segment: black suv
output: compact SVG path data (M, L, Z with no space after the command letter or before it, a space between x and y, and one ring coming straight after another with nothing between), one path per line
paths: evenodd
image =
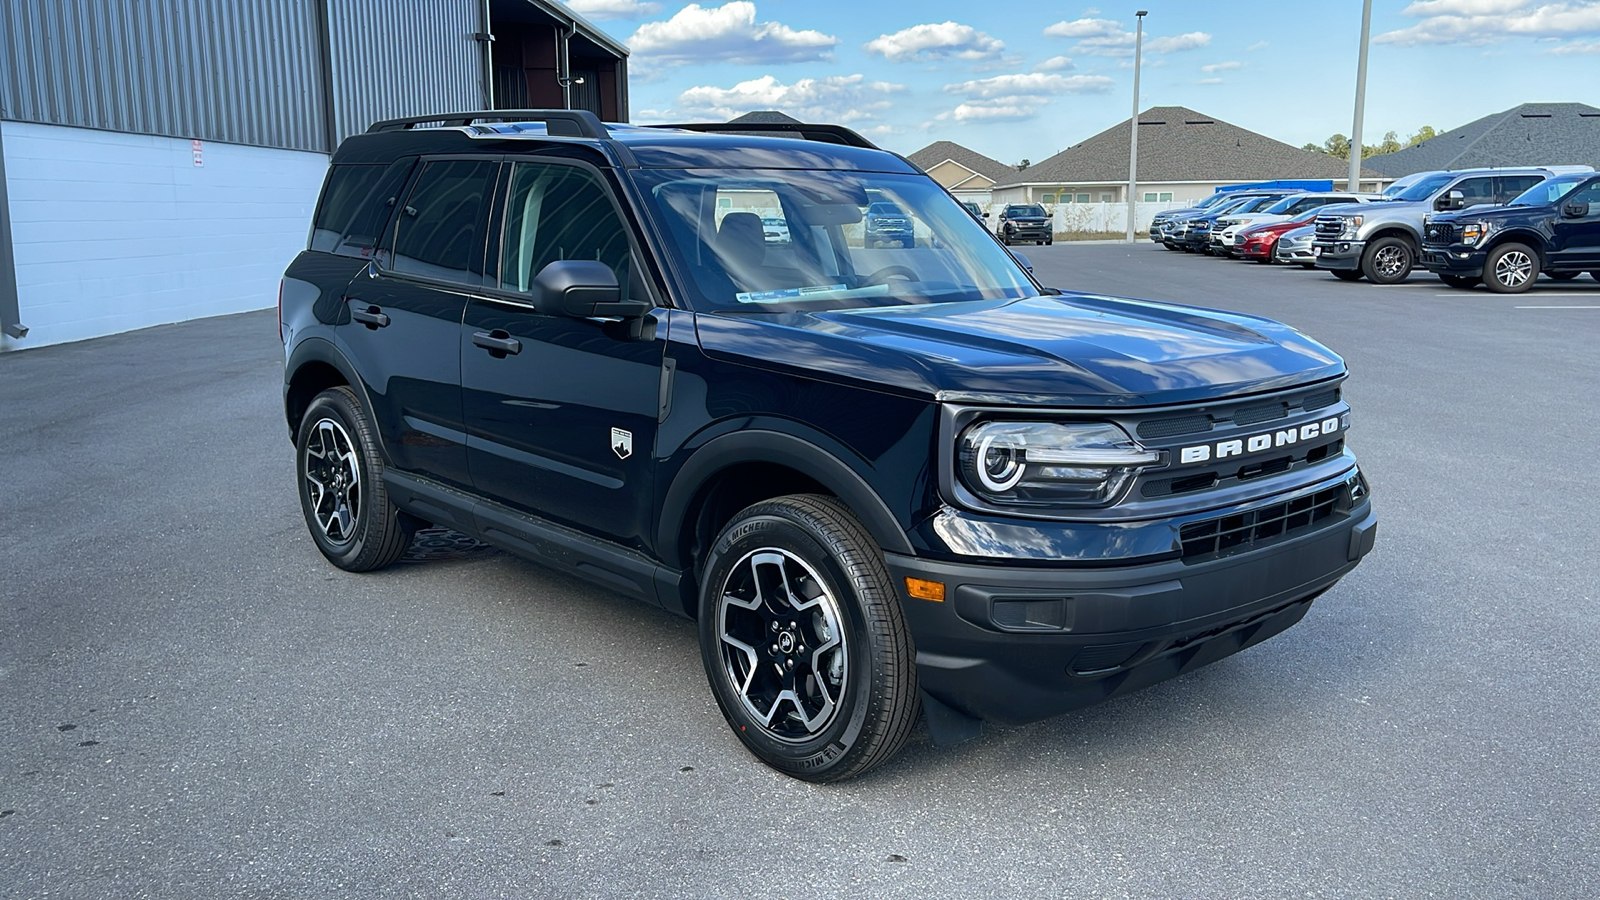
M817 782L850 777L890 757L907 738L921 708L937 744L973 736L982 720L1021 723L1087 705L1206 665L1290 627L1374 545L1375 521L1367 486L1348 448L1343 361L1299 332L1263 318L1045 289L930 176L842 127L792 124L793 137L749 136L736 124L647 128L603 124L588 112L494 111L380 123L337 148L316 212L309 247L291 263L280 288L285 407L304 515L318 549L337 566L359 572L392 564L425 522L451 528L697 621L709 685L735 735L772 767ZM914 247L870 248L861 223L872 202L892 202L931 237ZM790 241L765 241L762 218L783 217Z
M1584 173L1556 176L1529 189L1504 207L1477 208L1429 217L1423 228L1421 263L1452 287L1469 288L1481 283L1497 293L1520 293L1530 288L1541 272L1559 280L1571 279L1587 271L1600 281L1600 174Z
M1032 241L1037 244L1048 245L1053 244L1053 217L1038 205L1013 205L1005 206L998 220L999 235L1002 242L1007 245L1018 242Z
M864 238L868 247L877 247L887 243L909 248L915 245L914 225L910 216L893 201L878 201L870 203L865 214Z

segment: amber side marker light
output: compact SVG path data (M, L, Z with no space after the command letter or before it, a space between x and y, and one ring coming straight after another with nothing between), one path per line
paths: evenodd
M940 582L930 581L907 576L905 581L908 594L913 598L939 602L943 602L945 598L945 585Z

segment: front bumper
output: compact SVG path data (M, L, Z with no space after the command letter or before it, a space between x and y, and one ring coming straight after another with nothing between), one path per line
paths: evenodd
M1353 240L1328 241L1319 239L1312 244L1313 259L1318 268L1345 270L1359 269L1365 246L1365 241Z
M1047 240L1053 237L1051 226L1047 223L1009 223L1002 228L1002 235L1011 240Z
M1294 263L1312 263L1316 260L1313 254L1312 247L1309 242L1285 242L1280 240L1274 250L1275 258L1280 261Z
M1013 725L1064 713L1166 680L1223 658L1287 629L1303 616L1313 600L1351 570L1375 546L1376 516L1366 497L1323 526L1242 552L1189 561L1174 559L1137 565L1078 568L1017 565L978 565L887 554L888 567L902 591L907 576L945 584L944 602L902 597L917 650L920 685L930 696L971 717Z
M1424 247L1419 254L1419 263L1432 273L1469 277L1478 277L1482 275L1488 252L1464 245L1457 244L1446 247Z

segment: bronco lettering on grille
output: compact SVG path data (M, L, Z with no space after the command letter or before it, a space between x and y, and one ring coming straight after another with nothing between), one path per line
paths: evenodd
M1219 460L1291 445L1301 441L1337 433L1341 428L1341 418L1332 417L1317 422L1251 436L1247 438L1227 440L1215 443L1182 448L1180 452L1180 464L1191 464L1205 462L1214 458Z

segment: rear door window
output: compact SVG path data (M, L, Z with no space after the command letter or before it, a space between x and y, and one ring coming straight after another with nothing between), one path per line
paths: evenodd
M499 163L487 160L437 160L426 163L400 209L396 231L392 269L397 272L469 284L481 284L485 246L485 217Z
M1459 191L1463 194L1465 207L1487 204L1493 204L1497 202L1492 177L1467 178L1454 186L1452 190Z

